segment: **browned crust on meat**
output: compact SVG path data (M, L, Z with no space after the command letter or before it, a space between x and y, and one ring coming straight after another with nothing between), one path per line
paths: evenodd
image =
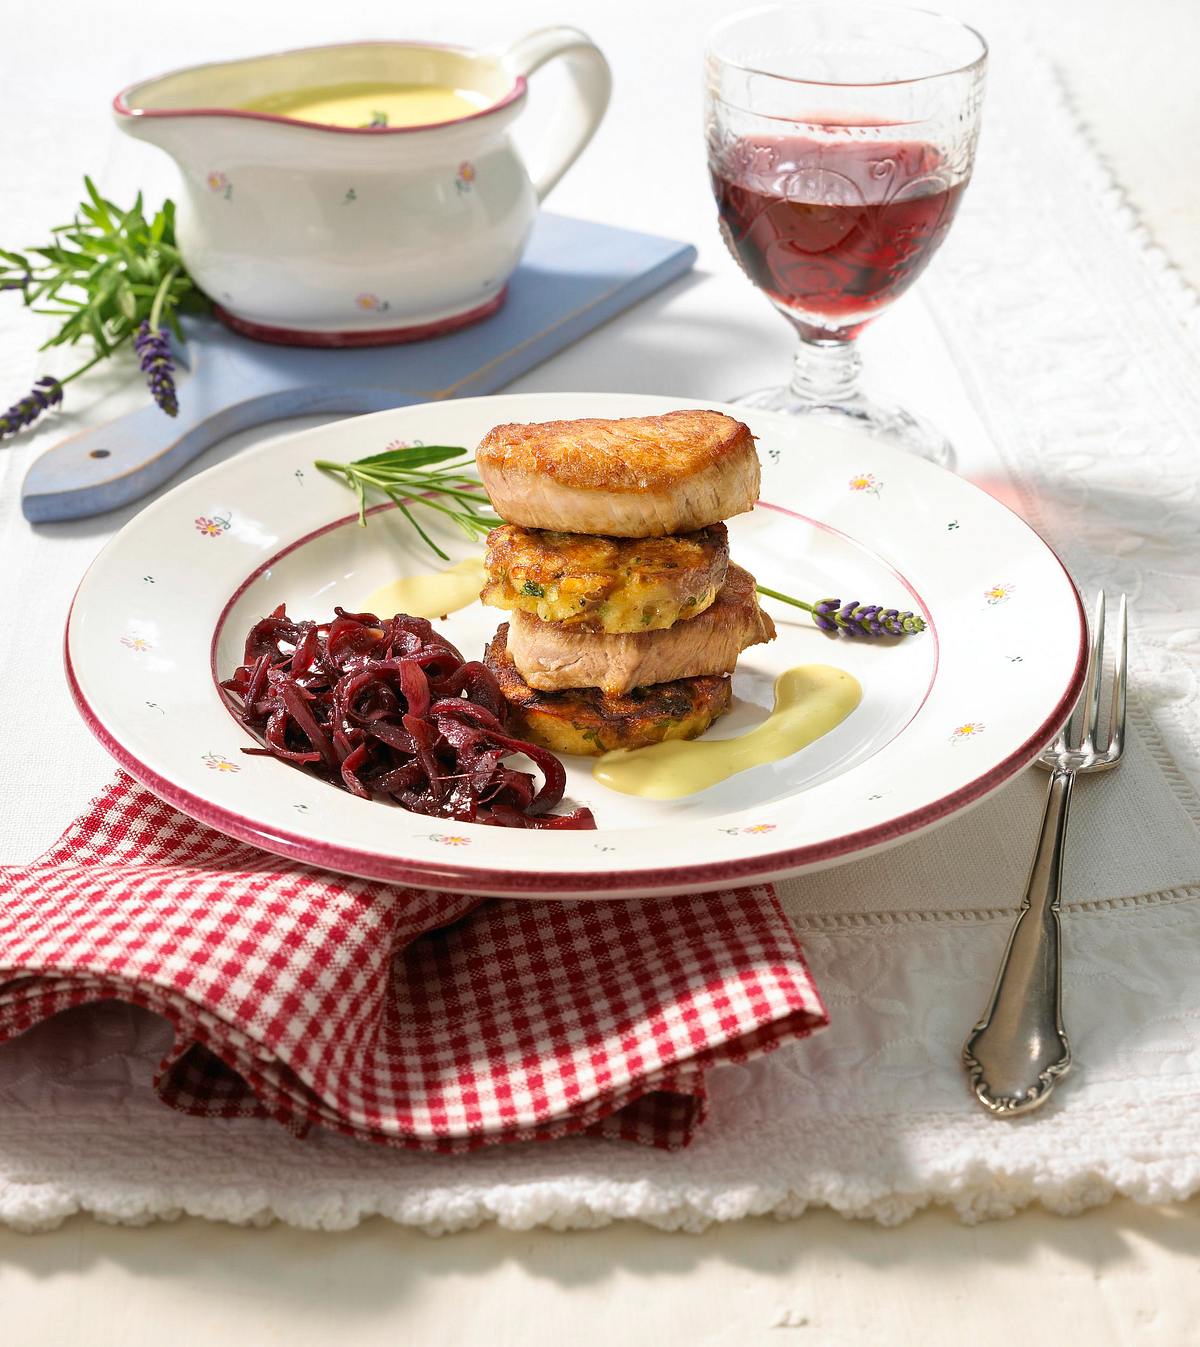
M670 627L676 620L691 619L709 607L725 580L730 555L726 525L719 523L695 532L641 540L528 529L510 524L495 529L488 535L485 568L488 579L480 596L484 602L506 610L524 612L545 621L563 622L578 631L615 633L652 631Z
M718 411L681 410L654 416L608 419L588 418L524 424L512 423L493 427L478 446L476 460L486 487L489 470L546 475L565 487L612 492L661 492L727 459L755 454L754 438L746 425Z
M594 756L616 749L631 749L670 739L692 739L705 732L717 718L729 709L732 695L730 677L718 675L697 677L635 689L621 696L608 696L593 688L550 693L536 691L524 682L507 653L508 624L502 624L485 651L485 662L498 681L509 706L508 726L512 733L560 754Z

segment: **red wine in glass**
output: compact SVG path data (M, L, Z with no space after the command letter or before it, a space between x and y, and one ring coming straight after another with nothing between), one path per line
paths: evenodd
M850 338L912 284L941 243L955 215L967 179L952 180L937 149L923 143L854 140L852 127L846 138L758 137L735 140L711 165L713 188L726 241L749 277L792 320L807 339Z

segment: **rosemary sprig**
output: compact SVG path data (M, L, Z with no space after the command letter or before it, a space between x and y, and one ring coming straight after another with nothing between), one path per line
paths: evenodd
M473 461L462 446L415 445L383 452L344 464L316 459L315 467L340 477L358 494L360 524L366 526L367 491L381 492L392 500L435 554L447 562L450 556L432 539L410 507L419 505L448 517L474 542L504 521L492 512L490 502L474 470Z
M378 491L391 498L425 542L442 560L451 560L423 528L408 506L421 505L451 517L472 541L503 522L491 509L491 504L466 450L462 446L416 445L388 451L343 464L316 459L315 467L341 477L358 493L360 525L367 525L367 491ZM921 633L927 624L912 612L831 599L810 603L760 584L757 593L808 611L818 628L833 635L877 637L899 637Z
M0 249L0 290L18 290L31 311L63 319L60 328L40 349L88 341L95 354L61 379L44 376L37 384L44 388L52 384L55 396L38 399L31 393L0 417L0 438L16 432L61 400L61 388L128 344L143 327L155 344L148 361L146 348L138 353L157 404L173 416L174 386L169 361L168 331L182 344L184 337L177 315L207 310L209 302L188 275L175 243L174 204L169 200L148 220L140 192L131 208L123 209L101 196L90 178L85 177L86 199L81 202L71 222L53 229L50 243L20 252Z

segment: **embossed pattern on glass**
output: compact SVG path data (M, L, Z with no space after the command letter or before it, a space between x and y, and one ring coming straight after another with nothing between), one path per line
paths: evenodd
M903 409L870 399L861 391L856 336L914 283L945 237L970 178L979 125L987 47L975 31L936 14L849 1L774 6L735 16L712 31L706 61L706 128L709 170L723 238L742 270L794 327L801 338L790 383L744 396L747 405L848 420L949 466L953 452L941 433Z

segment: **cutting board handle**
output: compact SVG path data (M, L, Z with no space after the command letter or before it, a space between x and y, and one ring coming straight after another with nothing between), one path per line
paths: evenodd
M29 469L22 492L22 511L29 521L38 523L90 516L116 508L155 490L190 460L220 438L260 423L264 419L260 397L214 411L184 396L177 418L170 418L152 403L134 412L62 440L43 453Z

